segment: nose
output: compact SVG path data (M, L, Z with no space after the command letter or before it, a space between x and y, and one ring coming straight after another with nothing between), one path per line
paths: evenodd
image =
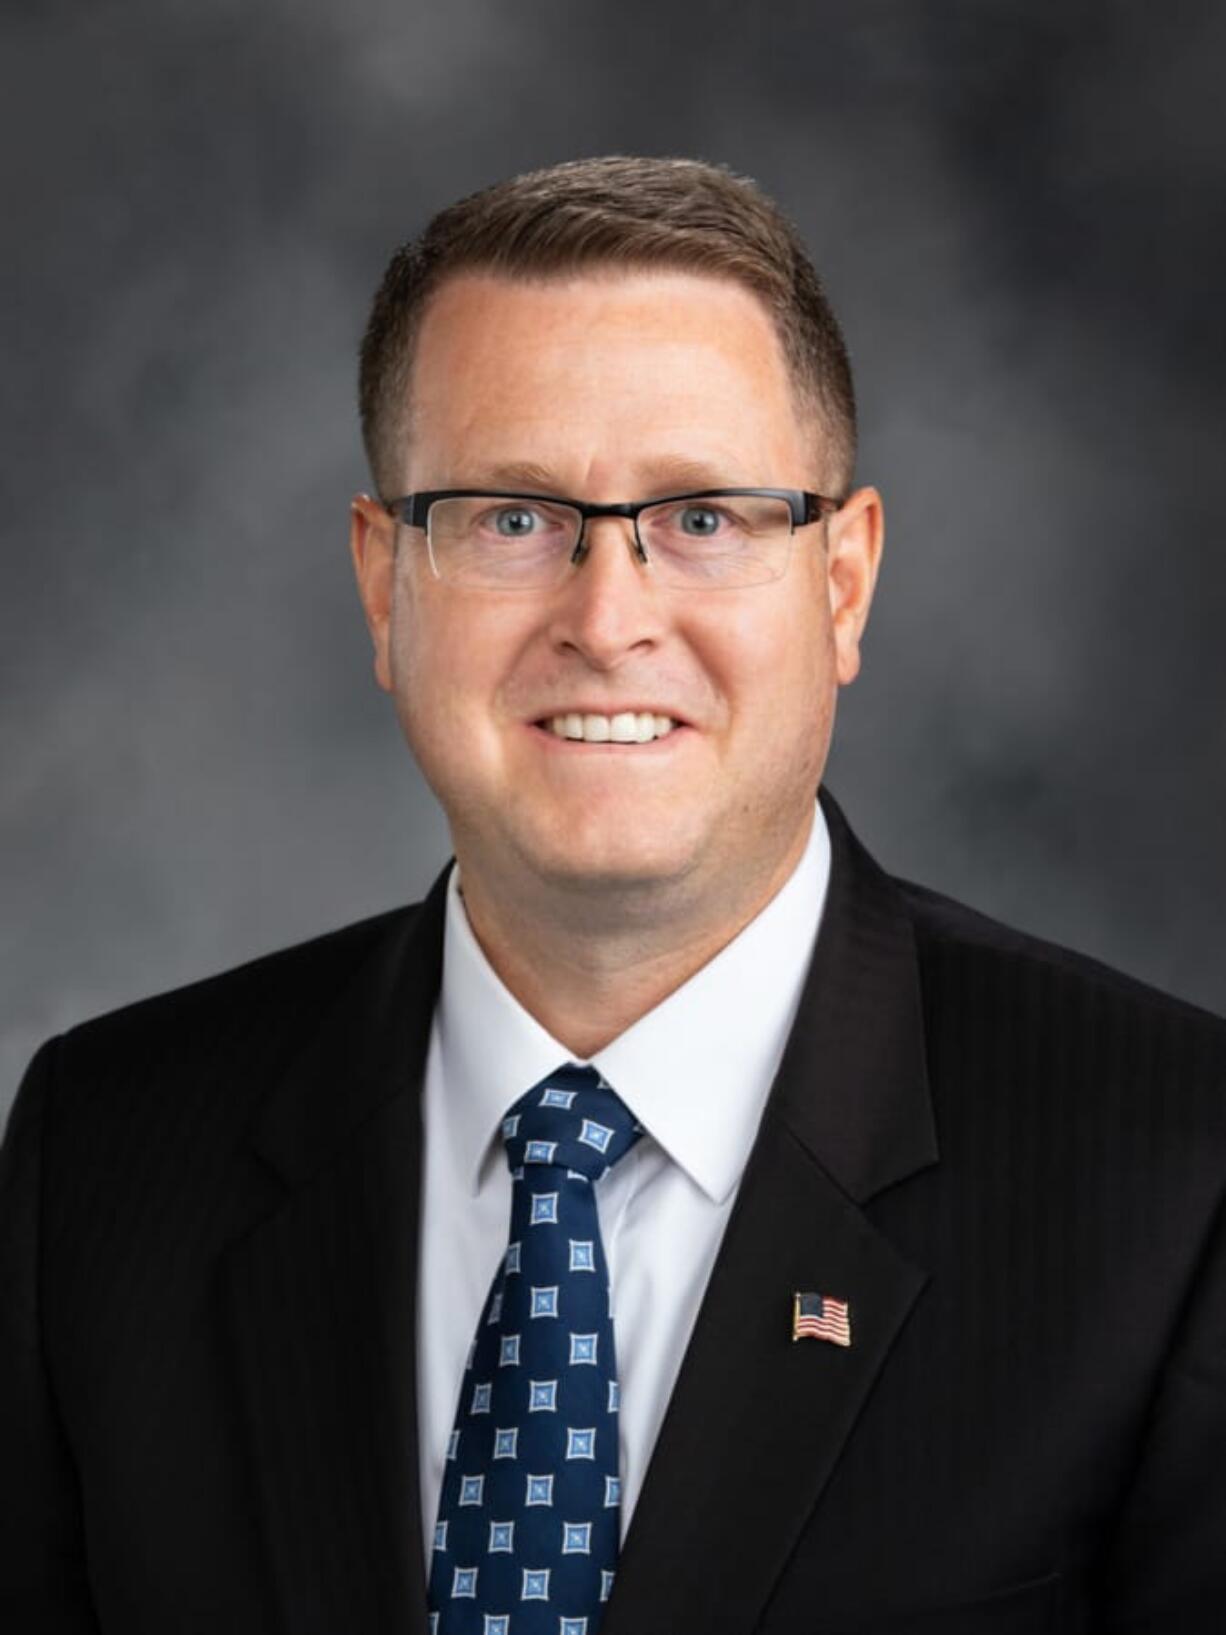
M638 555L633 522L625 517L588 518L583 537L583 555L569 568L551 609L551 638L555 646L578 649L595 667L608 668L616 664L622 655L661 638L664 611L650 565Z

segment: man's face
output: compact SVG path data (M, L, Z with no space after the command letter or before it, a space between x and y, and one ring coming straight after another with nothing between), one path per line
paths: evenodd
M561 890L637 915L678 902L735 897L751 880L769 881L803 846L828 749L837 685L853 679L881 544L880 501L863 488L830 523L798 529L783 578L742 588L663 588L634 554L632 524L618 517L587 522L588 554L558 588L533 592L461 588L433 578L423 533L394 524L364 496L354 501L352 547L381 686L392 693L406 739L448 817L462 877L526 901ZM617 272L532 283L482 274L456 275L433 296L420 330L412 378L413 420L402 489L505 488L600 502L640 500L711 486L821 487L813 424L800 420L774 324L755 297L735 282L672 271ZM645 745L565 741L540 724L557 715L650 712L681 723L668 736Z

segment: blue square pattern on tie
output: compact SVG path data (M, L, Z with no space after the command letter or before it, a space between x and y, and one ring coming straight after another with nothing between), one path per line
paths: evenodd
M558 1192L536 1193L531 1195L530 1224L534 1226L539 1225L556 1225L558 1220Z
M533 1318L558 1316L558 1304L559 1286L555 1284L544 1288L530 1287L531 1305L530 1315Z
M598 1360L597 1354L599 1338L599 1333L581 1334L570 1332L570 1352L569 1361L571 1365L580 1364L597 1364Z
M557 1412L558 1379L545 1381L530 1380L528 1388L528 1412Z
M513 1188L508 1246L479 1319L445 1465L429 1580L430 1635L596 1635L614 1580L619 1539L618 1400L611 1294L593 1186L643 1134L630 1111L594 1068L566 1064L529 1089L508 1111L501 1126Z
M493 1453L493 1459L508 1458L513 1459L518 1457L518 1445L519 1427L514 1427L496 1429Z

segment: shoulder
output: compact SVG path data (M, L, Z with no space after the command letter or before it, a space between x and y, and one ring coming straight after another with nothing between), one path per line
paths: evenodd
M923 958L963 959L1012 973L1016 978L1044 979L1058 989L1115 999L1127 1007L1164 1014L1226 1037L1226 1019L1092 956L1011 925L922 884L891 875L891 883L902 894L917 932Z
M239 1069L247 1081L276 1073L337 998L357 980L371 959L408 929L422 905L417 903L394 908L249 959L239 964L82 1020L42 1046L35 1059L59 1078L98 1090L152 1083L179 1084L208 1074L220 1090L226 1069Z
M1141 1125L1182 1127L1189 1139L1211 1138L1226 1155L1226 1019L1077 950L1018 929L916 882L890 877L907 908L915 933L930 1052L947 1078L962 1078L966 1089L976 1072L991 1072L993 1083L1010 1085L1036 1102L1074 1098L1084 1111L1110 1106Z

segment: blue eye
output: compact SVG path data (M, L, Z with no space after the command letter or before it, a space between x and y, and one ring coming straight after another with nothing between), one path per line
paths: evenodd
M678 523L683 533L695 538L707 538L717 531L723 514L712 507L704 505L688 505L681 508L678 514ZM696 521L698 526L690 526L691 521Z
M514 538L523 538L533 531L533 524L539 520L538 513L531 508L523 506L505 506L493 513L495 530L505 537Z

